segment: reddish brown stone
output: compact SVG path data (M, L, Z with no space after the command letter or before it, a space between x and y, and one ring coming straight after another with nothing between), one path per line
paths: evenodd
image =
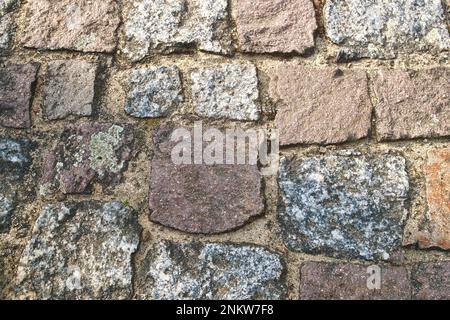
M423 300L450 300L450 261L445 262L427 263L422 263L415 266L412 271L413 297L414 299Z
M393 140L409 138L421 138L446 136L450 135L450 68L436 68L417 72L398 70L378 70L374 85L378 103L376 107L377 125L378 140Z
M22 39L23 46L33 48L54 50L61 49L66 49L87 52L111 52L115 50L117 38L117 32L120 22L120 13L119 6L116 0L105 0L101 1L79 0L75 1L67 0L52 1L48 0L27 0L25 27Z
M236 2L235 7L239 45L241 50L246 52L267 53L272 53L276 52L283 53L293 53L303 54L315 47L314 34L317 28L314 8L312 0L241 0Z
M170 156L172 148L175 144L170 143L171 128L165 127L158 130L154 136L154 142L158 150L152 162L150 197L151 220L166 226L187 232L207 234L218 233L235 229L244 225L253 217L260 215L264 208L261 192L261 178L260 173L256 165L227 165L223 164L217 165L196 164L174 165Z
M306 144L332 144L361 139L367 137L370 129L372 108L369 100L367 75L364 71L352 70L345 71L329 68L317 69L303 66L288 64L282 64L271 73L270 94L273 99L278 102L278 109L276 119L276 124L280 134L280 141L281 145Z
M33 93L32 88L36 78L38 68L38 64L28 64L24 65L11 65L0 69L0 126L12 128L28 128L31 126L30 113L30 106Z
M421 248L439 247L446 250L450 250L450 149L442 149L438 150L433 150L428 153L428 162L425 169L427 200L427 213L420 225L420 229L415 236L416 240Z
M326 263L308 262L303 265L301 269L300 292L300 299L307 300L397 300L410 299L410 294L411 290L407 270L403 267L381 266L381 281L380 289L368 289L368 281L371 276L367 266L355 264L344 264Z

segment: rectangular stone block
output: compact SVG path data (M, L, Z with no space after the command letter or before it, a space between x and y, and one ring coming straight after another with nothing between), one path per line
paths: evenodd
M450 261L445 261L441 262L437 262L421 263L414 266L412 272L413 294L413 298L419 300L450 300Z

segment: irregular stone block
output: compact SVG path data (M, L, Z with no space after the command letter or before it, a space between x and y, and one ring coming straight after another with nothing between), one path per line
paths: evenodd
M433 69L417 71L383 70L378 71L374 84L374 88L378 103L376 107L377 125L377 135L380 140L390 140L447 136L450 135L450 68L435 68Z
M239 44L240 51L260 53L290 53L305 54L315 47L314 36L317 26L314 7L311 0L241 0L236 2L235 7L235 12Z
M426 263L421 263L413 267L412 273L413 295L413 299L424 300L450 300L450 261L442 261L444 262Z
M0 3L0 53L5 50L9 49L12 36L13 20L11 13L15 8L17 1L15 0L1 0Z
M368 80L365 71L353 70L343 71L339 69L327 68L320 69L288 64L280 64L270 75L270 81L269 90L271 98L279 104L276 117L276 125L279 131L281 145L308 144L334 144L366 138L370 132L372 108L368 93Z
M308 262L301 267L300 293L300 299L305 300L409 300L411 297L411 288L408 273L405 267L382 266L368 266L356 264L332 263ZM375 273L372 271L380 271L380 273ZM380 276L380 279L374 278Z
M17 298L50 299L131 299L133 274L132 261L132 255L137 251L141 229L138 223L136 215L131 209L117 202L105 203L93 201L88 201L77 203L70 202L48 205L42 210L33 229L32 236L21 257L17 274Z
M399 53L410 53L427 50L438 51L450 48L450 40L446 22L446 15L441 0L426 0L416 1L394 0L375 0L371 1L361 0L327 0L324 7L324 15L326 34L333 42L353 51L360 57L381 58L394 58Z
M33 86L36 80L38 65L36 64L26 64L24 65L10 65L6 67L0 68L0 126L11 128L28 128L31 126L30 111L30 107L33 94Z
M12 217L17 204L16 199L16 192L10 188L10 186L3 181L0 181L0 233L7 231L10 226L11 220Z
M40 190L41 195L45 196L59 191L65 194L74 194L89 193L93 182L99 182L105 188L112 187L121 181L123 171L127 169L128 162L131 156L132 146L134 139L131 130L127 127L110 124L91 123L79 125L78 127L70 127L64 131L57 145L45 158Z
M155 118L167 116L171 111L183 101L182 87L179 69L175 66L167 67L163 66L134 70L131 74L129 80L130 93L129 92L125 108L126 113L132 116L140 118Z
M231 42L231 33L229 29L228 0L175 0L170 2L158 0L134 0L128 12L125 16L125 45L124 52L128 58L134 61L139 61L151 52L162 53L191 49L195 47L204 51L221 54L230 54L232 49Z
M187 232L208 234L229 231L245 225L250 220L263 212L264 206L261 191L261 175L256 165L246 164L218 164L214 165L200 164L174 164L171 158L171 152L177 143L170 141L172 133L176 128L160 127L154 135L154 142L157 148L152 164L150 194L150 216L151 220L166 226Z
M284 242L292 250L313 254L322 254L339 257L360 258L369 260L378 259L388 260L391 254L401 247L403 227L407 214L405 202L408 196L409 186L404 157L390 155L362 155L352 151L331 155L300 158L282 158L279 176L280 195L279 216Z
M286 289L283 283L284 264L280 255L271 252L261 247L247 245L186 243L180 244L168 241L163 241L156 244L146 257L143 264L137 272L137 278L138 298L143 299L159 299L229 300L272 299L283 299L286 295Z
M120 9L116 0L105 0L101 1L81 0L74 1L68 0L50 1L52 0L31 0L26 2L26 17L22 40L24 46L30 48L57 50L65 49L86 52L104 52L109 53L115 50L117 43L117 32L120 22Z
M95 92L95 83L97 71L97 64L85 61L65 60L51 61L48 65L44 87L44 107L47 118L51 120L63 119L69 116L91 116L93 107Z
M206 68L192 72L191 77L193 83L192 88L195 110L198 115L213 118L226 118L234 120L258 120L260 117L260 109L257 101L259 97L257 72L255 66L251 64L225 64L210 68Z
M0 180L3 182L7 181L12 182L16 182L21 180L27 171L31 163L30 153L32 145L30 141L25 139L20 140L5 138L1 137L0 140Z

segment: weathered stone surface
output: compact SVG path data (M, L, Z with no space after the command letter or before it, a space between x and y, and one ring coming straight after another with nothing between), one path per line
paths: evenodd
M20 180L24 175L28 169L31 163L30 150L31 152L31 145L30 141L24 139L20 140L5 138L0 138L0 180L3 182L7 181L11 182L15 182Z
M192 88L195 110L196 113L202 116L214 118L226 118L236 120L258 120L260 117L260 109L257 102L259 97L257 72L255 66L251 64L225 64L211 68L207 68L192 72L191 77L193 83Z
M264 208L261 192L261 175L256 165L247 164L237 165L218 164L214 165L200 164L187 164L175 165L171 158L171 151L177 144L170 141L173 129L168 126L158 129L154 136L154 142L157 148L152 164L150 195L151 220L186 232L207 234L224 232L238 228L249 222L250 219L261 214Z
M65 60L59 60L50 62L47 69L44 89L44 107L47 118L51 120L63 119L69 116L89 116L92 114L95 92L95 83L97 71L97 64L85 61Z
M239 44L240 50L247 52L266 53L293 53L304 54L315 47L314 36L317 26L313 4L311 0L240 0L235 3L235 12Z
M26 14L25 27L22 38L22 42L25 47L54 50L65 49L86 52L112 52L115 50L117 41L117 32L120 22L120 9L116 0L93 1L89 0L79 0L75 1L67 0L54 1L48 0L31 0L26 2Z
M305 300L405 300L411 298L411 288L407 270L403 267L379 266L381 273L380 289L374 289L371 277L372 273L368 265L332 263L307 262L301 268L300 293L300 299Z
M129 128L111 124L91 123L68 128L64 131L55 149L50 152L45 158L40 190L41 195L48 195L59 191L65 194L73 194L88 193L93 182L100 182L105 189L120 182L123 172L127 167L131 155L133 139L133 134Z
M324 13L326 34L333 42L353 50L359 57L384 58L394 58L399 52L410 53L419 51L430 50L438 51L450 48L450 40L446 22L446 17L441 0L426 0L416 1L394 0L376 0L372 1L360 0L329 0L325 2Z
M408 138L450 136L450 68L435 68L430 70L414 71L390 70L379 70L375 80L374 87L378 103L376 107L377 125L377 132L379 140L392 140Z
M62 203L45 206L35 224L31 238L24 251L20 260L17 276L17 294L18 298L49 299L122 299L131 298L133 273L132 264L132 254L138 249L140 229L136 215L131 209L117 202L107 203L89 201L77 203Z
M412 273L413 295L413 299L426 300L450 300L450 263L448 260L443 262L429 263L421 263L413 267Z
M129 92L125 108L126 113L132 116L140 118L154 118L167 116L177 105L183 101L182 87L179 69L175 66L165 67L167 66L160 66L143 69L134 70L130 75L129 82L130 92Z
M0 183L0 233L7 231L10 225L12 216L17 204L16 199L16 195L15 191L10 189L9 185L2 180Z
M23 65L11 65L0 68L0 126L12 128L27 128L31 126L30 109L31 100L33 95L32 88L35 82L38 68L38 64L27 64Z
M276 123L280 136L281 145L306 144L332 144L361 139L368 136L370 130L372 109L368 94L368 82L365 71L351 70L345 71L329 68L319 69L289 64L280 64L270 75L271 79L269 89L272 99L279 103L276 118Z
M0 0L0 52L7 50L10 46L13 24L13 20L11 12L14 10L18 0Z
M175 0L170 2L159 0L134 0L128 13L125 17L125 45L124 52L130 60L137 61L142 59L151 52L170 52L191 49L195 47L201 50L214 53L225 54L231 53L231 36L229 28L228 0Z
M371 259L386 259L401 246L403 226L407 213L405 202L408 196L409 184L405 166L405 159L399 156L387 155L361 155L353 151L343 151L334 155L304 157L306 158L282 158L279 176L280 193L279 218L285 243L292 250L315 254L325 254L331 256Z
M413 237L421 248L439 247L446 250L450 250L450 149L431 150L428 154L428 162L425 168L426 187L427 197L427 211L421 219L419 223L419 229Z
M180 244L168 241L163 241L156 244L154 248L150 250L142 266L137 272L137 285L140 299L204 299L225 300L274 299L283 299L286 294L286 289L283 283L284 265L280 256L261 247L242 245L208 243L209 244L191 243Z

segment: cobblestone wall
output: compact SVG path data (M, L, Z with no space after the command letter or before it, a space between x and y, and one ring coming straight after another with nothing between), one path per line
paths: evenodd
M450 299L450 92L448 2L437 0L78 0L0 0L0 297L6 299L182 299ZM281 157L274 175L261 174L261 165L174 165L170 157L170 131L177 127L189 128L200 119L205 127L278 129Z

